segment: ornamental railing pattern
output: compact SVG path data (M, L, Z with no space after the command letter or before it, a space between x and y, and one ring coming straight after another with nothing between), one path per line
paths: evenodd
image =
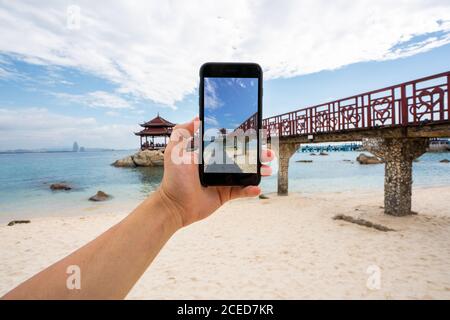
M285 137L363 129L386 127L409 126L432 123L446 122L450 121L450 97L449 93L450 81L450 72L445 72L427 77L337 100L330 102L297 110L263 119L261 126L267 130L267 135ZM238 127L244 130L255 127L257 115L253 115Z

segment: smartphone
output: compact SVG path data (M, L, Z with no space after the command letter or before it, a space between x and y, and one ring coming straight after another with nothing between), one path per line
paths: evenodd
M261 179L260 170L260 130L262 119L262 107L263 75L261 67L255 63L204 63L200 69L199 102L199 115L201 123L200 133L199 164L199 171L200 181L203 186L237 186L258 185Z

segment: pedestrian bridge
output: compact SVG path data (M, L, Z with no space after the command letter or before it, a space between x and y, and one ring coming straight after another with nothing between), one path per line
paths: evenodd
M365 148L385 161L385 213L399 216L411 214L412 161L425 152L430 138L450 137L450 97L449 93L450 81L450 71L449 71L337 100L289 112L263 119L262 124L269 140L276 136L279 140L278 195L288 195L288 177L289 159L301 144L348 141L362 141ZM255 114L238 127L244 130L255 127L256 116Z

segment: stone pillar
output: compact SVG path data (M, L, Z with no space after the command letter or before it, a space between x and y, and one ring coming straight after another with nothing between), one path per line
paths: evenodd
M363 143L367 150L385 161L384 203L384 210L386 214L397 216L403 216L412 214L411 209L412 177L412 164L414 159L425 153L428 145L428 138L381 138L379 139L369 139Z
M294 154L298 147L299 144L282 142L280 140L279 145L279 159L278 182L278 195L288 195L288 173L289 163L290 157Z

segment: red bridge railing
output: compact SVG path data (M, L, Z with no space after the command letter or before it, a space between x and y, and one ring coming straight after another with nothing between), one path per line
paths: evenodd
M450 81L450 71L434 75L342 99L286 113L263 119L262 125L267 131L267 136L277 136L286 137L322 133L327 133L351 130L376 128L383 127L407 126L450 121L450 97L449 93ZM242 124L239 128L246 130L255 126L257 116L253 115Z

